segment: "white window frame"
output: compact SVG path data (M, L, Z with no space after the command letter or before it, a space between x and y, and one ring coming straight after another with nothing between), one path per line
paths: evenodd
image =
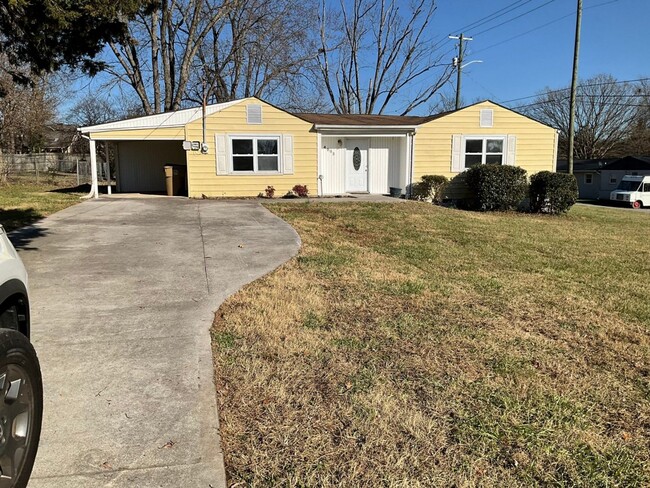
M240 135L228 135L228 150L229 156L228 160L229 168L229 174L234 175L254 175L258 174L267 175L275 175L282 174L282 137L279 135L263 134L249 135L244 134ZM260 171L258 168L258 157L257 140L277 140L277 147L278 169L275 171ZM253 155L239 155L233 154L233 140L253 140ZM238 156L253 156L253 171L234 171L234 157Z
M501 153L488 153L490 154L501 154L502 158L501 165L507 165L507 156L508 152L507 145L507 135L483 135L464 135L462 138L462 144L460 156L462 159L461 172L469 168L465 166L466 156L468 155L477 155L480 153L466 153L466 142L469 140L482 140L481 165L486 164L487 146L487 139L498 140L502 140L503 144Z
M593 184L593 173L585 173L584 180L585 184L589 185ZM589 181L587 181L587 177L589 177Z

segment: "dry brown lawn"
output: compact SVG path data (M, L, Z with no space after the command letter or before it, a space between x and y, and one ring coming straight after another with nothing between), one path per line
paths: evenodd
M565 217L462 212L424 204L289 203L268 206L297 229L304 244L298 257L231 297L219 310L212 331L223 446L229 485L282 486L642 486L650 481L650 215L617 209L576 207Z

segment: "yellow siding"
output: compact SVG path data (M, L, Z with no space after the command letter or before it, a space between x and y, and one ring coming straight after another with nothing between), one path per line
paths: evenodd
M513 135L517 136L515 161L517 166L523 167L530 175L543 170L553 171L555 167L555 129L549 127L511 111L489 102L483 102L424 124L418 128L415 138L414 182L420 181L421 176L430 174L441 175L453 178L459 174L451 172L452 135ZM489 128L480 127L479 120L480 109L493 108L493 127ZM462 196L455 192L454 197Z
M208 117L206 121L206 141L208 145L208 154L202 154L198 151L189 151L187 155L189 190L189 197L214 196L256 196L270 184L276 189L276 196L282 195L298 184L307 185L311 195L317 195L317 158L318 150L316 133L310 132L311 124L261 101L252 98L225 109ZM293 147L294 171L292 175L216 175L216 158L215 133L235 135L293 135ZM263 124L258 125L246 124L246 108L247 104L261 104L263 108ZM198 141L202 139L202 122L200 118L186 125L187 140Z
M131 129L129 129L89 133L90 137L97 140L181 140L185 140L185 127L170 127L166 128Z

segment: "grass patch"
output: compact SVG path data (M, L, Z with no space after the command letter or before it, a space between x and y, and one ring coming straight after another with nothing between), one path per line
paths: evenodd
M272 274L244 288L223 305L213 327L213 342L226 470L230 484L305 486L643 486L650 483L650 290L642 285L650 274L650 233L645 214L602 208L575 207L563 217L463 212L416 203L384 204L271 204L269 208L297 228L303 243L300 255Z
M69 177L51 176L46 174L41 176L38 184L33 176L27 177L13 176L9 182L0 186L0 223L9 231L31 224L45 217L79 202L79 198L85 193L75 191L76 177Z

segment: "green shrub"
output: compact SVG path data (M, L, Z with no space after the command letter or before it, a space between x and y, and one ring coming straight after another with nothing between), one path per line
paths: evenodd
M442 203L443 192L449 181L447 177L440 175L424 175L419 182L412 185L411 198L418 200L425 201L437 204Z
M544 212L554 214L566 213L575 203L578 197L578 187L576 179L574 175L562 173L555 173L547 171L543 171L532 175L529 190L531 212Z
M464 172L466 183L473 195L476 209L487 211L504 211L516 209L526 196L528 188L526 172L523 168L517 166L497 165L477 165Z

